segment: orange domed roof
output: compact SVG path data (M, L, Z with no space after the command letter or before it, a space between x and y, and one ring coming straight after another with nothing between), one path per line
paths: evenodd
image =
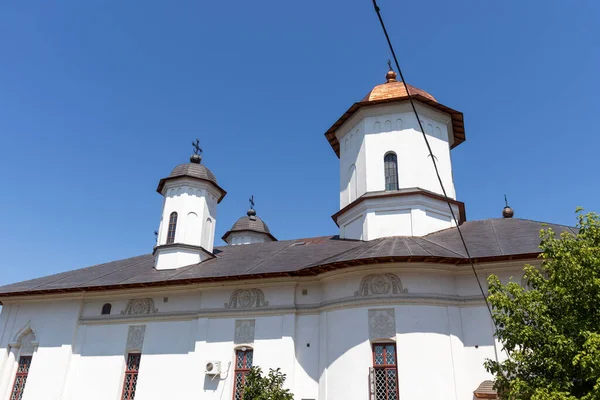
M425 91L401 82L397 81L395 72L391 70L386 73L386 82L376 86L360 101L353 104L324 134L338 157L340 156L340 145L336 133L357 111L363 107L370 107L383 104L408 101L411 98L418 102L447 114L451 116L452 134L450 146L453 148L466 140L465 133L463 115L461 112L450 108L438 102L432 95Z
M375 86L360 102L365 102L387 100L397 100L410 97L409 96L406 90L407 86L411 96L420 95L430 100L437 102L435 98L432 95L425 91L403 83L396 80L396 73L393 71L389 71L386 75L386 82Z

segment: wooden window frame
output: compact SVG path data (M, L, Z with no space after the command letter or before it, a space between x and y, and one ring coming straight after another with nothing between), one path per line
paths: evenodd
M11 394L9 398L11 399L20 400L22 399L28 375L32 360L32 355L23 355L19 357L18 362L17 370L13 384ZM22 362L27 359L30 361L26 364L26 371L21 371ZM18 386L17 385L20 376L22 379L22 384Z
M126 355L126 360L125 372L123 382L123 388L121 398L121 400L134 400L137 386L137 381L139 374L139 370L141 359L142 354L137 352L131 352ZM130 363L129 362L130 357L134 357L137 358L136 364L134 364L134 368L132 369L129 368ZM127 383L127 379L129 375L130 379L130 382L132 382L128 388Z
M253 349L250 348L245 350L240 349L236 349L235 353L234 368L233 390L232 397L233 400L236 400L236 396L238 392L238 387L236 383L238 373L242 375L240 389L239 399L243 399L243 388L245 384L246 377L253 365L254 358ZM243 365L240 369L237 362L238 358L238 353L243 353ZM247 359L248 353L252 353L252 358L249 365Z
M398 362L397 353L397 348L395 343L385 342L376 342L372 344L372 362L373 368L375 375L377 370L381 370L385 371L392 370L395 372L395 399L399 399L398 371L397 366ZM384 364L377 364L375 357L376 352L375 350L377 346L383 347L383 356ZM387 346L393 346L394 350L394 364L387 364ZM386 389L385 400L389 400L389 390L387 386L387 379L386 382ZM376 381L375 384L375 391L374 400L380 400L377 396Z
M178 217L178 213L173 211L170 215L169 220L167 236L166 240L166 244L173 244L175 241L176 230Z

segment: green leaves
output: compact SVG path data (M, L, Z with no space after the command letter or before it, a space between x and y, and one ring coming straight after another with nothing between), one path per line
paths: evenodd
M600 217L595 213L584 214L578 208L577 217L579 230L577 234L564 231L559 237L550 228L540 231L542 267L526 266L524 276L525 288L515 282L504 284L493 274L488 278L489 296L496 328L496 335L509 357L505 362L486 360L485 367L496 376L496 386L502 399L561 400L581 399L585 400L600 399Z
M259 367L253 367L246 376L243 394L243 400L293 400L293 396L288 389L283 389L283 385L287 376L280 372L279 368L274 370L270 369L268 376L263 376L262 371Z

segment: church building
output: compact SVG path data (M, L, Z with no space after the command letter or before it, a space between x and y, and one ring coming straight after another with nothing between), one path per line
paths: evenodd
M466 206L455 193L451 151L466 140L463 113L444 105L428 92L400 83L390 70L382 83L349 107L324 134L339 161L339 210L331 216L339 228L339 235L280 241L253 207L227 231L220 242L214 238L219 205L228 193L202 159L198 147L188 162L178 165L158 183L156 191L164 198L155 247L146 254L0 287L0 400L137 400L194 399L203 400L242 399L245 377L253 365L267 372L278 367L287 377L285 384L298 400L465 400L497 398L483 360L504 358L486 305L457 230L458 222L484 288L488 274L520 280L524 263L538 265L540 223L515 217L507 205L501 218L467 221ZM408 91L413 99L449 200L444 196L417 120L410 104ZM547 224L558 233L572 228Z

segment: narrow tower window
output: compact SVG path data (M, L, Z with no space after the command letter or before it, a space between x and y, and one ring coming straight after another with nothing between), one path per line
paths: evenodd
M243 389L245 382L245 378L249 371L252 367L253 357L253 349L246 349L244 350L236 350L236 356L234 374L234 391L233 400L242 400L243 396Z
M109 303L105 303L102 308L101 314L104 315L109 315L111 313L112 305Z
M23 397L23 393L27 379L29 370L31 364L32 356L19 356L19 362L17 371L10 399L20 399Z
M174 243L175 239L175 235L177 222L177 218L178 216L176 212L172 212L170 215L167 239L166 244L170 244Z
M397 158L396 153L390 152L384 156L385 183L385 190L398 190L398 179Z
M390 343L373 344L373 364L372 385L374 386L375 400L399 400L397 371L396 348L395 344Z
M139 369L141 357L141 353L129 353L127 356L127 362L125 374L123 387L122 400L134 400L136 389Z

